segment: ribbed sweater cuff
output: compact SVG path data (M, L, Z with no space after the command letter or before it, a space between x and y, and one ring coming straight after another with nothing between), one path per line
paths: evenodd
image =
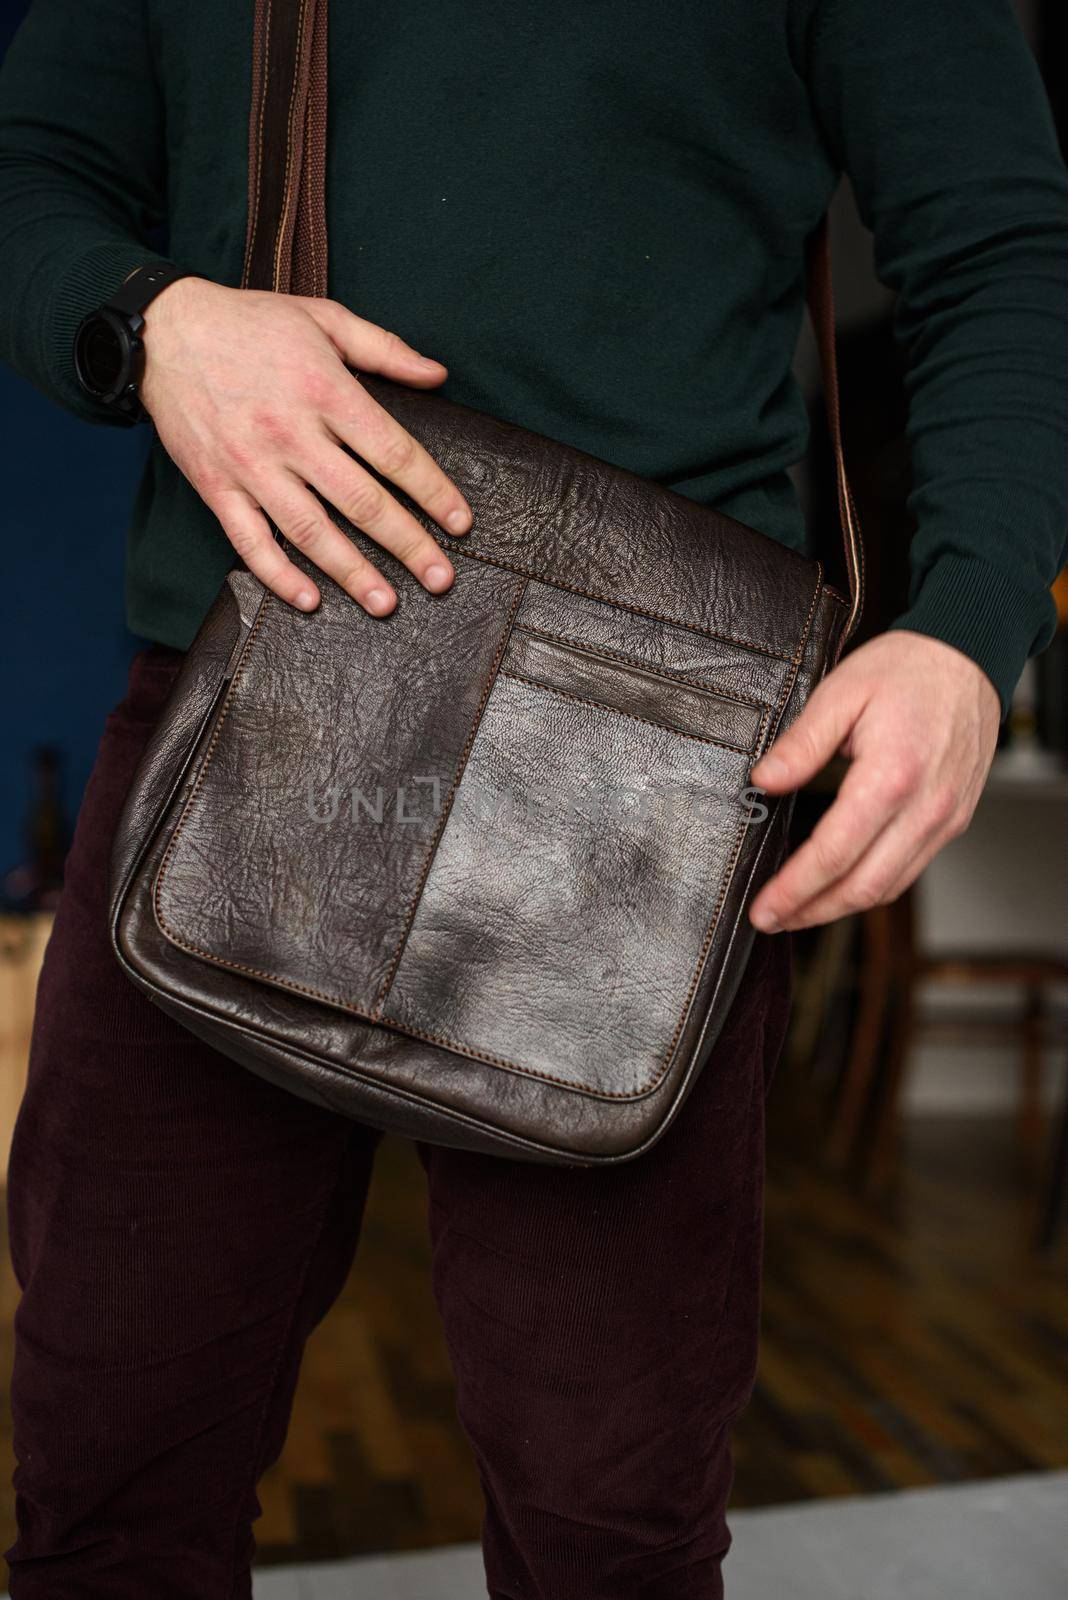
M1023 588L1005 573L970 555L944 554L928 569L910 607L893 621L890 627L920 632L954 646L975 661L990 678L999 695L1003 719L1008 713L1013 693L1028 657L1047 643L1055 627L1056 613L1049 591Z
M83 318L110 298L130 272L141 265L158 263L166 259L133 239L106 242L95 246L77 259L61 280L52 299L48 324L45 330L46 357L54 384L73 408L94 421L119 421L111 410L85 394L78 383L74 363L74 342L76 331Z

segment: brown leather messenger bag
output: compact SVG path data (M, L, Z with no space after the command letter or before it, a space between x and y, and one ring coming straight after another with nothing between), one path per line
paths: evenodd
M808 280L835 450L848 598L829 584L819 563L716 511L564 445L427 393L366 376L364 386L438 461L473 507L473 530L461 540L442 535L415 504L404 502L450 553L458 579L436 597L330 507L332 519L365 554L387 562L399 605L378 621L316 571L323 602L312 615L287 607L246 570L231 571L189 652L127 799L113 854L111 928L119 962L151 999L225 1054L288 1089L369 1124L434 1142L532 1160L587 1166L629 1160L650 1147L678 1114L728 1012L754 938L746 907L783 856L791 800L764 801L748 787L750 766L798 713L854 628L862 599L861 547L841 452L826 223L814 234ZM325 295L326 0L257 0L245 286Z

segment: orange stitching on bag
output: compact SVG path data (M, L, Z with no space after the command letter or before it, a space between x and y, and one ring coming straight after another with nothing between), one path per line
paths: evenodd
M445 1037L413 1026L394 1018L383 1016L376 1019L381 1025L390 1027L406 1035L445 1047L462 1056L514 1072L518 1075L563 1087L597 1099L624 1101L642 1098L655 1088L664 1075L663 1071L649 1084L630 1091L614 1091L603 1089L595 1089L571 1079L521 1066L516 1063L453 1041Z
M601 645L592 645L582 639L554 632L534 625L517 622L514 630L532 637L543 638L587 654L620 663L652 676L666 678L699 692L703 692L727 702L750 706L760 710L769 709L766 701L709 685L706 681L687 675L680 670L652 664L645 660Z
M193 955L203 958L216 966L257 978L281 988L327 1003L370 1022L377 1021L370 1013L345 999L283 977L263 969L254 968L246 964L236 962L202 949L186 940L161 922L161 929L171 943Z
M816 586L799 642L791 663L792 669L786 676L775 710L773 725L773 735L792 694L802 663L823 583L823 570L821 564L817 564L817 577Z
M162 931L177 943L182 943L170 930L163 917L160 902L164 877L191 809L203 784L210 766L240 678L252 646L267 616L272 596L270 591L265 591L257 616L250 630L233 673L230 686L219 712L200 771L158 868L153 893L153 906L157 923ZM182 946L198 954L194 947L186 944Z
M512 1071L521 1076L558 1085L599 1099L628 1100L642 1097L662 1079L663 1071L648 1085L632 1091L620 1092L590 1088L573 1080L533 1069L416 1027L380 1013L373 1014L344 999L259 969L202 951L164 928L167 937L175 946L195 956L202 956L215 966L267 982L283 990L328 1004L363 1021L441 1046L463 1057ZM360 1066L357 1058L354 1069Z
M424 860L414 897L407 913L403 932L385 979L375 999L375 1014L379 1012L391 987L416 914L435 855L451 811L456 792L461 780L504 654L510 637L514 620L527 588L528 579L518 586L514 601L508 611L506 624L501 636L465 743L451 781L447 798L438 824Z
M572 703L589 706L668 733L686 739L749 756L756 747L756 741L749 749L707 736L691 733L674 725L643 717L602 701L578 695L525 675L502 668L499 676L522 683ZM765 717L761 723L761 732L767 711L765 707Z
M688 1011L702 974L706 958L712 944L726 898L733 880L748 824L744 814L737 828L733 848L705 934L683 1002L680 1014L663 1059L660 1072L654 1082L658 1083L666 1073L678 1042L684 1029ZM764 734L768 718L767 713L762 720L757 745Z
M666 1072L685 1026L688 1011L701 977L706 959L716 933L723 906L733 880L745 835L746 820L742 817L728 869L724 876L720 891L697 961L677 1025L666 1053L660 1077ZM807 618L792 661L792 671L788 676L774 713L764 719L756 745L757 750L762 748L761 742L770 718L772 730L777 726L795 682L803 658L822 586L822 568L818 567L817 580Z
M699 636L738 646L770 658L791 662L792 654L696 625L674 616L642 608L601 593L547 577L542 573L469 548L462 541L442 533L441 529L435 529L435 536L440 544L462 555L500 569L515 572L545 586L562 590L650 620L664 622Z

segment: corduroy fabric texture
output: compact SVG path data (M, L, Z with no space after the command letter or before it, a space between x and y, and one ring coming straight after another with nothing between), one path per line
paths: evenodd
M12 1253L20 1285L13 1392L19 1538L9 1554L12 1600L248 1600L258 1477L281 1451L305 1338L340 1291L356 1247L377 1134L268 1085L206 1047L149 1003L123 976L107 943L105 869L120 803L181 658L157 647L134 660L127 699L109 718L81 815L41 982L29 1082L16 1129L9 1184ZM764 1098L787 1019L789 940L760 937L723 1035L678 1120L651 1153L618 1168L585 1173L424 1147L435 1289L456 1374L460 1415L476 1455L487 1503L483 1538L490 1593L500 1600L712 1600L721 1594L731 1425L750 1393L756 1359L762 1219Z

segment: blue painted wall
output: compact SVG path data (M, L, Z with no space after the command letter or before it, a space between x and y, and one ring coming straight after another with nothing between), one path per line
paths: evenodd
M122 590L123 533L148 438L144 432L97 428L66 415L11 373L0 368L0 400L5 456L3 567L6 619L0 634L0 679L4 712L4 779L0 796L0 873L23 857L22 829L27 797L28 754L36 744L54 744L63 752L67 811L72 821L93 759L104 716L122 694L128 661L137 644L124 626Z
M3 779L0 788L0 875L25 856L22 832L27 799L28 752L39 743L57 744L65 756L65 797L72 822L92 761L105 714L123 693L127 663L137 643L124 627L122 587L123 534L148 440L148 431L93 427L63 412L16 376L0 366L0 416L3 446L2 574L5 622L0 630L0 701L3 707ZM26 6L6 0L0 7L0 49L5 48Z

